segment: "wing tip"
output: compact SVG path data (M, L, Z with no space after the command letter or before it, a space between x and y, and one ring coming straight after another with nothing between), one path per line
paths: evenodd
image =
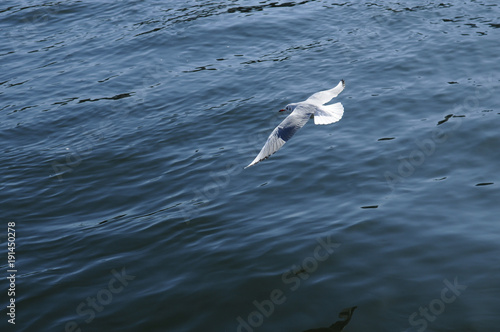
M262 161L267 159L276 152L276 151L271 154L258 160L256 159L250 163L250 164L243 168L245 169L255 165L261 162Z
M259 161L256 157L250 164L243 168L246 169L257 164L258 163L263 160L267 158L260 159Z
M248 165L245 167L243 168L246 169L257 164L262 161L268 158L269 157L264 157L266 158L263 158L259 160L257 160L257 159L253 161Z

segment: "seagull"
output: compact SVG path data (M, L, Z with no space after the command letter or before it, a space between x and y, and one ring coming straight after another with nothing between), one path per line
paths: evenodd
M345 81L341 80L336 87L329 90L321 91L314 94L304 101L301 102L288 104L285 108L280 110L280 112L287 111L291 112L288 117L283 120L273 131L268 138L265 144L257 156L246 168L254 165L267 158L276 152L301 128L302 128L312 115L314 115L314 123L317 125L324 125L333 123L338 121L342 118L344 110L343 106L340 102L326 106L325 104L342 92L345 86Z

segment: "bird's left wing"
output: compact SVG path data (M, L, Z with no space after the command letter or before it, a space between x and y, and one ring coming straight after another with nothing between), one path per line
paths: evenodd
M311 115L314 111L314 107L310 105L298 105L292 113L275 128L268 138L265 144L257 156L246 168L250 167L267 158L279 150L300 128L302 128L309 119Z
M305 102L308 103L319 106L324 104L328 102L342 92L345 86L345 81L341 80L336 87L332 88L333 89L318 92L309 97Z

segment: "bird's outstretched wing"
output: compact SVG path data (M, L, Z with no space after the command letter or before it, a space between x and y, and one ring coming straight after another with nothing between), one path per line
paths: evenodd
M317 106L314 112L314 123L317 125L324 125L333 123L338 121L342 118L344 111L344 106L339 102L331 105L327 105Z
M305 103L309 103L317 106L322 105L328 102L342 92L345 86L345 84L344 80L341 80L337 86L329 90L321 91L314 94L308 98L305 102Z
M267 158L279 150L299 129L303 127L315 110L315 106L304 104L297 106L294 111L275 128L268 138L265 144L257 156L246 168L250 167Z

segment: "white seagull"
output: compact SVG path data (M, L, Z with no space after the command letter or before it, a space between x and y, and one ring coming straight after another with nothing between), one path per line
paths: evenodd
M288 104L285 108L279 111L292 111L292 113L279 124L273 131L268 138L264 146L256 157L246 168L254 165L267 158L276 152L301 128L302 128L312 115L314 115L314 123L317 125L324 125L333 123L338 121L342 118L344 110L343 106L340 102L329 105L324 105L343 91L346 83L342 79L337 86L329 90L321 91L314 94L306 100L301 102Z

